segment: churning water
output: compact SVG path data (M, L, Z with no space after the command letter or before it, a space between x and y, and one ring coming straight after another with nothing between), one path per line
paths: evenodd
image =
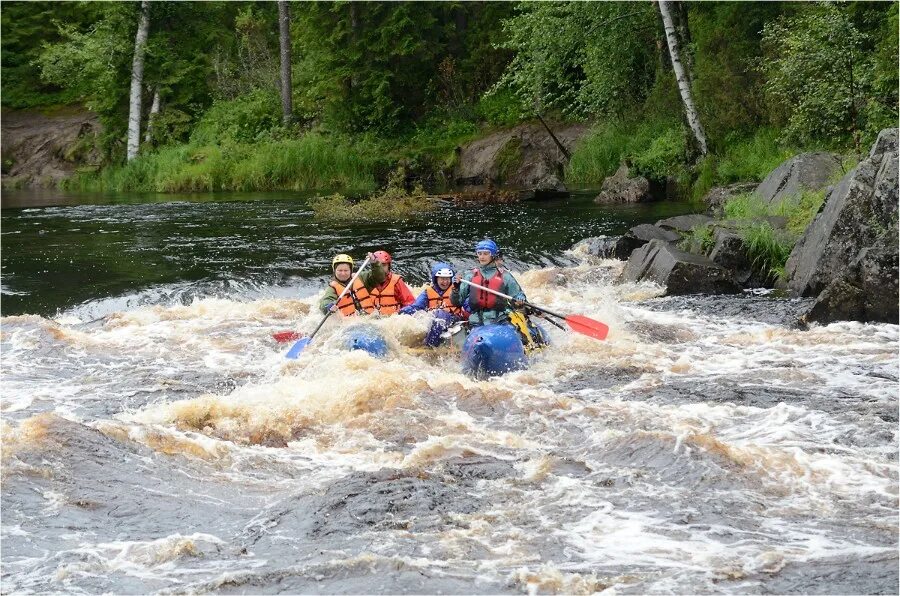
M448 208L425 220L398 225L316 226L302 201L270 196L251 201L84 205L3 210L2 426L2 592L143 593L897 593L898 578L898 326L840 323L804 331L792 325L805 302L763 296L663 298L660 287L612 283L622 264L566 250L573 241L683 211L684 206L607 210L582 201L506 206L489 212ZM392 249L403 274L420 285L432 259L447 258L460 267L469 262L470 244L488 232L496 237L532 302L606 322L612 330L605 342L547 327L554 343L525 370L485 381L465 377L454 354L419 349L429 323L426 315L375 320L391 344L387 360L341 349L336 335L345 323L332 319L297 361L288 361L270 334L287 328L310 332L321 319L313 306L334 252Z

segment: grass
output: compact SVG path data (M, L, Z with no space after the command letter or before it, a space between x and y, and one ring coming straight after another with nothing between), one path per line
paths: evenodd
M143 155L125 165L108 167L98 174L79 175L65 183L68 188L99 191L175 192L272 190L322 190L340 188L353 192L366 192L376 188L375 172L384 167L383 152L373 143L352 143L343 139L328 138L315 132L296 139L267 141L254 144L204 145L180 145L167 147Z
M701 225L693 228L686 234L679 243L679 247L684 250L698 254L708 255L715 245L715 235L713 227L709 225Z
M780 234L768 223L754 223L741 230L741 235L747 247L747 254L756 269L760 271L767 272L774 277L784 278L786 262L796 242L796 238L792 235Z

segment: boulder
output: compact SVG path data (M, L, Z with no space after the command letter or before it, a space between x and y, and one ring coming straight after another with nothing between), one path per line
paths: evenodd
M714 232L715 244L708 256L715 263L730 271L734 280L744 288L771 287L772 275L755 267L747 251L747 245L741 236L732 230L724 228L716 228Z
M842 169L842 161L840 155L824 152L815 152L799 154L785 161L769 174L755 190L754 193L770 204L775 204L785 200L797 198L805 190L817 191L826 188L831 177Z
M880 134L869 156L843 178L828 194L823 208L797 242L786 264L787 285L795 295L816 296L821 292L856 260L862 248L873 246L878 238L897 225L898 202L897 129L888 129Z
M461 186L499 185L511 187L551 192L565 191L565 187L561 181L561 172L565 164L565 158L545 129L540 124L522 124L511 129L499 131L458 148L456 164L451 175L454 184ZM584 124L554 127L554 133L563 146L570 152L588 129Z
M660 239L654 239L632 253L620 277L620 281L651 281L666 286L668 295L695 294L699 293L712 294L722 294L737 293L742 291L729 272L706 257L685 252Z
M708 225L715 221L711 216L700 214L690 214L667 218L656 222L656 226L665 230L672 230L677 232L686 233L697 227Z
M734 196L751 193L756 189L757 184L753 183L739 183L726 186L712 188L702 199L707 206L707 214L714 216L723 216L725 203Z
M583 249L587 254L602 258L613 258L625 260L628 255L622 256L617 255L616 248L620 238L616 237L602 236L585 239L575 244L571 249L577 251Z
M628 165L622 164L613 176L607 178L603 181L600 192L594 200L597 203L633 203L648 202L656 199L651 191L651 184L649 180L641 176L631 177Z
M815 322L824 324L842 320L852 320L870 322L898 323L898 294L900 290L898 283L898 230L896 225L882 236L873 246L862 249L853 263L826 286L807 313L800 318L803 323Z
M656 239L666 242L677 242L682 238L678 233L663 229L651 224L641 224L632 228L617 240L615 251L616 258L624 260L629 258L633 251L646 244L650 241Z

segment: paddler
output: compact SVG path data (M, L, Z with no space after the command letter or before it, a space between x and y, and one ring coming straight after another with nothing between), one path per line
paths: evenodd
M329 311L338 312L344 316L351 316L361 314L370 314L376 311L374 298L371 294L371 290L385 281L385 272L381 263L375 259L375 255L370 252L366 256L372 263L370 269L362 271L353 284L350 290L343 296L339 303L337 300L352 277L354 261L349 255L342 253L335 256L332 261L333 278L319 302L319 307L322 313L326 315Z

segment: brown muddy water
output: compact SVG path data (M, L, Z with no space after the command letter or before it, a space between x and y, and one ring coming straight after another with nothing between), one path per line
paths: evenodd
M898 326L842 323L800 331L792 323L806 302L750 293L735 297L664 298L658 286L612 283L622 264L567 250L575 240L689 210L685 205L609 211L580 196L569 202L505 206L491 213L449 208L427 219L389 226L326 226L314 223L301 197L233 197L138 204L74 204L4 209L2 235L2 500L0 592L5 593L602 593L843 594L898 593ZM469 263L470 244L488 232L497 236L530 300L553 310L584 314L611 326L604 342L546 327L554 343L528 369L481 382L464 376L454 354L419 350L429 323L426 315L375 319L391 346L386 360L340 349L340 321L330 321L298 360L288 361L270 333L286 329L312 330L320 320L313 306L333 252L393 249L402 273L418 286L434 258Z

